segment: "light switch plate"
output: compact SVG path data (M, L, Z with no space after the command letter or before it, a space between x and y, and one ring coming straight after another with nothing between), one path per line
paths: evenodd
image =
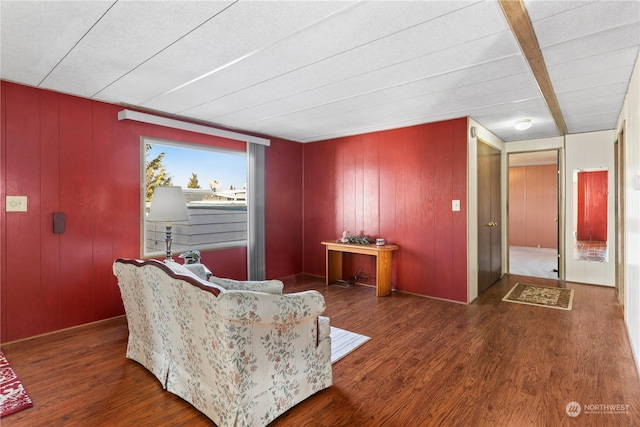
M27 212L27 196L6 196L6 212Z
M460 211L460 200L452 200L452 211Z

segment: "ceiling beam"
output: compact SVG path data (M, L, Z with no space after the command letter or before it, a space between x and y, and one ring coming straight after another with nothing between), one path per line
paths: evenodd
M567 134L567 128L554 90L546 66L535 32L523 0L498 0L509 25L519 44L523 53L527 60L547 105L553 117L560 134L563 136Z

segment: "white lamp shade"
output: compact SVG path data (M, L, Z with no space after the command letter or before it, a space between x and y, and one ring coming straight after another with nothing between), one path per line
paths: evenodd
M178 186L159 186L154 189L153 197L151 202L150 211L147 217L147 221L154 222L164 222L169 223L181 221L189 221L189 216L182 188Z

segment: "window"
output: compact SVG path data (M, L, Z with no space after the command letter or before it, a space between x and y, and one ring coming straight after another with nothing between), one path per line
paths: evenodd
M173 251L175 255L190 249L199 250L243 246L247 246L247 152L206 146L148 138L142 138L143 184L142 205L144 222L143 231L143 257L163 255L165 251L165 224L146 221L154 188L160 185L173 185L182 187L187 203L190 218L188 222L174 223L172 227Z

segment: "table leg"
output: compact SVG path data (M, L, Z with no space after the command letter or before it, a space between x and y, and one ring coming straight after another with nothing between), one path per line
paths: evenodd
M391 293L391 265L392 255L390 251L379 252L376 258L376 294L378 297L385 296L389 296Z
M342 252L338 251L332 251L327 248L326 255L326 284L327 286L332 283L342 279L342 260L343 262Z

